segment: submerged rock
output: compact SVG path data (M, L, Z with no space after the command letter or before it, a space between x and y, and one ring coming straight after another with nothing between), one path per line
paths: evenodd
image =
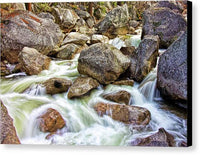
M39 127L41 131L46 132L54 132L58 130L59 129L63 128L66 124L64 120L58 111L54 109L50 108L43 114L43 115L39 117L40 122L39 123Z
M123 6L119 6L108 13L104 19L99 23L96 26L98 30L98 33L101 34L108 36L110 38L114 38L119 34L127 34L128 32L128 25L129 17L128 8L126 4Z
M114 92L103 94L102 97L108 100L113 101L119 103L125 104L128 105L130 101L131 97L131 94L129 92L122 90L120 91Z
M44 55L43 55L36 50L37 49L32 48L24 47L22 51L20 52L19 57L19 62L21 66L21 70L25 72L27 73L25 74L31 75L35 75L39 74L42 70L44 70L48 69L50 64L51 60L50 58Z
M49 79L42 84L46 87L46 92L47 94L51 94L51 95L60 93L67 92L69 88L72 84L73 83L69 80L68 80L61 78L51 78Z
M132 146L152 146L169 147L175 147L175 144L174 137L166 131L165 130L164 128L160 128L159 131L152 135L145 138L138 138L132 142L131 143Z
M130 64L130 61L128 57L124 55L116 48L112 45L100 43L98 43L90 46L89 48L82 50L78 60L78 70L80 74L84 74L92 77L96 79L102 84L108 84L115 81L120 75L121 74L126 71Z
M122 122L126 124L137 125L147 125L149 122L151 118L150 112L145 108L134 106L118 104L101 103L97 103L94 107L94 108L100 116L107 115L111 117L112 117L112 119Z
M161 55L159 61L158 66L157 85L161 93L165 98L169 99L178 100L182 100L187 101L187 32L184 32L165 52Z
M17 135L15 128L13 124L13 119L10 117L6 107L4 106L2 102L1 101L0 114L1 117L0 122L0 143L3 144L20 144L20 141Z
M52 13L54 16L57 24L58 23L62 29L68 32L70 32L75 25L78 19L80 19L80 18L76 13L74 10L62 8L58 7L60 8L53 8Z
M159 47L159 40L158 36L154 36L148 35L144 37L144 38L139 45L139 46L136 51L137 55L137 59L132 60L135 61L137 61L135 65L134 61L133 63L135 66L136 64L135 69L134 66L132 71L131 69L131 75L136 81L141 82L151 70L155 67L156 67L157 60Z
M184 31L186 29L187 25L186 21L185 20L182 16L181 14L176 13L172 10L168 8L160 7L162 8L152 8L145 11L144 10L143 20L144 18L143 24L143 28L142 32L143 36L148 35L158 35L160 39L160 45L159 43L160 48L167 48L177 39L180 34L180 31Z
M53 22L52 20L48 19L41 18L28 11L24 11L20 10L21 11L15 11L11 13L1 17L1 34L2 38L1 43L1 48L3 56L11 63L17 63L18 61L18 55L21 50L25 47L35 48L36 49L41 53L47 55L51 50L60 45L63 39L63 34L60 29L58 25Z
M80 97L81 96L87 93L91 90L98 87L99 85L99 84L96 80L89 77L78 77L74 82L70 88L68 94L68 98Z
M89 42L90 38L88 35L79 33L80 32L72 32L67 35L62 43L62 45L68 44L71 43L82 45L84 45L88 40Z

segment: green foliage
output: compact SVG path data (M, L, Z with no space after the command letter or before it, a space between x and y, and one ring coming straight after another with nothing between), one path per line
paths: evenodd
M51 8L49 3L34 3L34 8L36 13L45 12L51 12L52 8Z

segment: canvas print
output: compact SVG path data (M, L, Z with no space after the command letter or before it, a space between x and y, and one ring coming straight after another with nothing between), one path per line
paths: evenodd
M0 90L1 111L0 124L0 144L20 144L73 145L113 146L186 147L192 145L192 127L191 108L192 104L191 67L192 56L191 35L192 8L191 2L185 1L123 1L119 2L110 1L82 2L10 3L1 3L0 11L1 15L1 38L0 42L1 50L1 67Z

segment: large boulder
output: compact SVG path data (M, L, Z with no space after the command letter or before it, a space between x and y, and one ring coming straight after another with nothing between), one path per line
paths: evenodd
M17 135L15 128L13 124L13 119L10 117L6 107L4 106L2 102L1 101L0 114L1 117L0 122L0 143L3 144L20 144L20 141Z
M37 49L32 48L24 47L22 51L20 52L19 57L19 62L21 66L21 70L25 72L27 73L25 74L31 75L35 75L39 74L42 70L47 70L49 67L51 60L50 58L44 55L43 55L36 50Z
M170 46L178 37L180 35L180 31L184 31L186 29L187 25L186 21L185 20L182 16L181 14L177 13L170 9L166 7L162 7L158 8L153 7L149 9L145 11L144 10L143 19L143 27L142 34L143 36L148 35L158 35L160 39L160 48L166 48Z
M113 101L119 103L125 104L128 105L130 101L131 97L131 94L129 92L122 90L120 91L114 92L103 94L102 97L108 100Z
M149 111L145 108L134 106L125 105L119 104L99 103L98 103L94 105L94 108L100 116L107 115L111 117L112 117L112 119L122 122L126 124L137 125L146 125L150 122L151 116Z
M92 77L96 79L101 83L104 84L108 84L115 81L119 76L121 74L126 71L130 64L130 61L128 57L124 55L116 48L112 45L100 43L99 43L91 45L89 48L82 50L82 51L78 60L78 70L80 74L84 74Z
M49 94L53 95L54 94L60 93L67 92L69 88L72 84L73 83L69 80L68 80L61 78L51 78L49 79L42 84L44 85L46 89L46 93Z
M72 30L76 23L79 18L80 20L80 18L76 13L74 10L62 8L60 7L56 8L53 8L52 10L52 14L54 15L56 23L58 23L63 30L69 32Z
M50 108L46 110L46 112L39 117L39 127L41 131L46 132L55 132L59 129L63 128L66 124L64 120L58 111L54 109Z
M160 128L159 131L154 134L151 135L145 138L138 138L131 142L131 145L134 146L149 146L170 147L174 147L176 146L173 135L169 134L164 128Z
M163 96L169 99L178 100L182 100L186 101L187 99L187 34L185 31L165 52L161 55L159 61L158 66L157 85L160 91Z
M53 22L52 20L48 19L41 18L28 11L24 11L20 10L21 11L15 11L11 13L1 17L1 50L4 57L11 63L17 63L18 61L18 57L17 57L19 53L25 46L37 49L40 53L47 55L50 51L60 45L63 39L63 34L60 29L58 25Z
M109 41L108 37L104 36L105 35L93 34L91 37L91 42L92 44L99 43L109 43Z
M129 17L128 8L126 4L123 6L119 6L108 13L104 19L99 23L96 26L98 30L98 33L108 36L110 38L114 38L119 34L127 34L128 32L128 25Z
M99 85L99 84L96 80L89 77L78 77L74 82L70 88L68 94L68 98L80 97L81 96L87 93L91 90L98 87Z
M137 57L135 60L135 54L132 58L132 61L133 65L131 69L131 77L135 79L136 81L141 82L152 69L156 66L158 54L159 46L159 40L158 36L157 36L148 35L144 37L144 38L139 45L139 46L136 51L137 55ZM135 62L136 60L136 64Z

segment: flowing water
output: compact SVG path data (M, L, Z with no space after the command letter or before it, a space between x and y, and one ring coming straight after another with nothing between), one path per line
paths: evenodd
M5 79L1 79L1 83L0 87L1 93L0 97L2 101L7 108L10 115L14 120L14 127L15 125L19 137L22 144L56 144L79 145L130 145L130 142L139 137L145 137L157 132L158 129L162 127L174 136L177 144L181 141L187 141L187 135L186 118L177 115L166 108L163 108L161 104L158 103L156 99L162 99L157 92L156 94L156 68L147 76L141 84L135 84L134 87L126 86L108 85L105 89L100 86L88 95L80 98L72 99L67 99L67 93L57 94L52 96L45 93L45 89L41 85L41 83L50 78L57 77L69 79L73 81L75 79L79 76L77 69L77 61L79 54L72 60L66 60L60 61L52 60L50 66L49 70L42 71L39 75L25 76L25 73L15 74L10 75ZM151 113L151 121L145 128L137 129L114 120L107 116L99 117L92 107L96 103L100 101L108 102L100 96L104 92L110 92L118 90L125 90L129 92L132 97L131 105L133 105L147 108ZM39 130L38 121L39 123L38 117L49 108L54 108L60 113L66 122L66 126L48 139L45 137L50 133L44 133Z

